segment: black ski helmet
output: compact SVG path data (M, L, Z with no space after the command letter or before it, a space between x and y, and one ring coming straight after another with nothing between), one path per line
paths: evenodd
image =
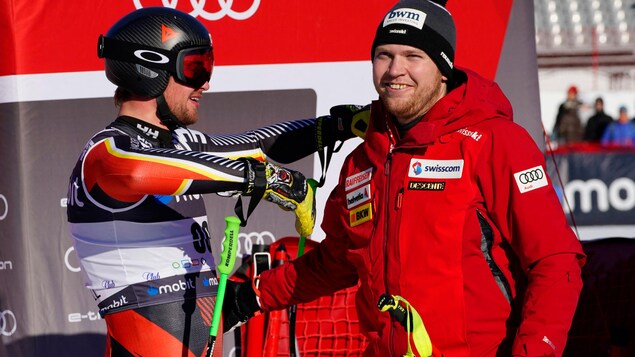
M184 84L199 87L210 79L213 63L212 41L209 33L203 24L190 15L175 9L163 7L149 7L136 10L123 17L110 28L106 35L100 35L98 42L98 56L105 59L105 70L107 78L114 84L137 95L150 98L158 97L165 91L170 74Z

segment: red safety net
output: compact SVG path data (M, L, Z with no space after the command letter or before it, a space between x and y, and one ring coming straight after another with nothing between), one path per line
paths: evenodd
M361 333L358 318L355 307L355 297L358 287L354 286L337 292L330 296L325 296L309 303L296 305L295 344L298 356L361 356L367 342L366 337ZM254 343L254 334L262 338L262 356L290 356L291 348L289 338L290 327L288 310L266 313L263 322L251 319L243 328L244 336L249 336L249 343ZM272 258L279 245L284 244L290 258L296 258L299 239L295 237L285 237L274 242L269 248ZM309 250L318 244L314 241L306 240L305 251Z

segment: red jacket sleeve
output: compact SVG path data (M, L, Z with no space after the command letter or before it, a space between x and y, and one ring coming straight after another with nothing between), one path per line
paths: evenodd
M326 238L315 248L296 260L261 274L260 287L260 299L262 310L269 311L284 308L293 304L309 302L323 296L332 294L342 289L352 286L358 281L354 268L349 266L347 262L341 260L342 252L338 250L342 248L334 243L332 239ZM298 280L298 276L303 277Z
M326 238L314 248L298 259L274 269L266 271L261 275L260 286L260 298L261 306L264 311L270 311L286 307L293 304L308 302L354 285L358 282L358 277L354 266L348 259L348 238L345 233L345 229L332 230L325 228ZM327 202L324 221L339 221L335 216L341 210L337 209L339 202L334 199L337 187Z
M561 356L564 349L582 285L581 270L585 257L579 241L567 223L563 210L553 188L551 180L546 174L544 156L527 132L521 127L511 121L491 120L490 127L491 132L489 145L481 153L482 162L490 161L491 165L481 165L477 170L477 179L490 217L500 231L501 236L510 243L528 277L527 290L523 300L522 319L514 344L513 356Z
M580 264L579 257L575 254L556 254L539 260L529 271L529 288L526 294L522 314L522 322L515 339L512 351L512 356L561 356L565 347L568 333L582 286Z

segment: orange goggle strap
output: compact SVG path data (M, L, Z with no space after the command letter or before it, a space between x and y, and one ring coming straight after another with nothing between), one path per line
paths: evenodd
M414 357L415 355L412 351L411 342L411 338L414 342L415 348L418 355L421 356L429 357L433 355L433 349L431 341L426 329L420 316L408 301L402 297L397 295L391 295L394 304L387 303L380 306L380 310L384 312L392 310L400 309L399 304L402 303L406 310L406 330L408 338L407 345L407 353L403 356L408 357Z

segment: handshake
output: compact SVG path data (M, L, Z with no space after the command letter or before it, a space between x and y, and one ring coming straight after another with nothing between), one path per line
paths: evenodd
M244 192L246 196L257 194L264 189L263 199L276 204L284 210L289 211L294 211L295 215L295 226L296 230L301 236L308 237L312 233L315 222L315 204L314 189L302 173L289 169L278 166L268 162L260 162L254 159L241 159L246 165L245 173L247 178L247 187Z
M267 162L260 162L254 159L243 158L247 185L243 192L246 196L262 194L264 199L279 206L284 210L293 210L296 216L295 227L300 236L308 237L313 231L315 220L315 188L302 173ZM317 118L318 124L316 129L317 147L322 148L321 138L329 137L333 139L343 141L357 136L363 139L368 128L370 117L370 105L363 106L357 105L339 105L331 108L330 115ZM223 332L228 332L244 323L249 319L261 311L255 288L251 280L239 283L228 279L223 308Z
M242 158L246 166L245 171L247 186L243 193L247 195L258 195L264 188L263 199L276 204L284 210L295 212L295 228L300 235L306 237L310 236L314 228L316 214L315 209L315 186L311 186L306 178L302 173L267 162L262 163L256 160ZM330 137L341 141L357 136L363 138L368 127L370 115L370 106L348 105L339 105L331 108L330 115L317 118L318 122L316 138ZM316 146L322 147L319 141Z

